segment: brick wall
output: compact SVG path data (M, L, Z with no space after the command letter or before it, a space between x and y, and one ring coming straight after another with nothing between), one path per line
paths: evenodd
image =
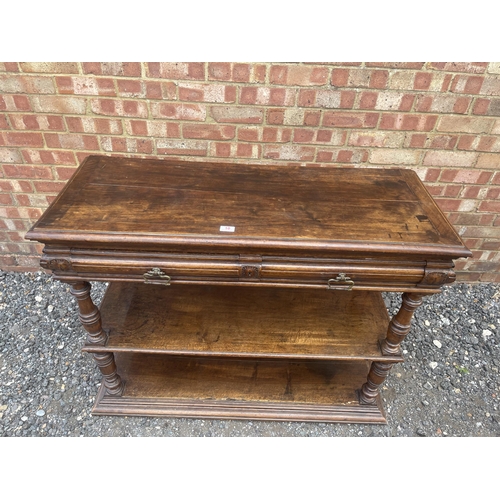
M41 246L24 240L24 234L53 199L82 160L89 154L114 154L130 156L211 159L242 162L348 166L404 167L415 169L475 256L470 260L456 263L460 280L500 282L500 63L83 63L8 63L0 63L0 268L24 270L37 268Z

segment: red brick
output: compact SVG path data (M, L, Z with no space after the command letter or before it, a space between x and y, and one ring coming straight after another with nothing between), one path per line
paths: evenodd
M224 140L229 140L235 137L235 126L223 126L211 124L184 124L182 127L183 137L190 139L201 139Z
M240 92L240 98L239 102L242 104L256 104L257 100L257 87L243 87Z
M479 137L479 142L476 148L477 151L493 151L497 152L500 151L499 143L499 139L495 137L487 136L481 136L483 137Z
M487 212L500 213L500 201L492 201L488 200L486 201L482 201L479 206L479 211L483 212Z
M428 90L430 86L430 84L432 80L432 73L417 72L415 76L414 85L413 89L418 90Z
M237 146L236 150L236 154L238 157L242 157L249 158L253 157L255 145L250 144L238 143Z
M453 80L451 87L451 91L453 92L471 94L479 94L485 77L475 76L469 76L457 75Z
M288 66L280 65L272 65L270 73L270 82L273 84L281 84L303 86L325 85L328 80L328 68L305 65L292 65Z
M471 225L469 226L478 225L491 225L494 218L493 214L468 213L467 213L461 213L457 215L456 220L452 223L459 225ZM476 240L472 246L480 246Z
M437 120L437 115L428 115L424 114L420 115L400 114L383 114L381 120L379 127L382 130L404 130L427 131L431 131L434 127Z
M293 105L295 95L293 89L279 88L270 88L268 97L263 99L261 98L256 101L260 104L265 104L278 106L289 105ZM262 90L268 90L266 89L259 89Z
M488 181L491 176L491 172L476 170L465 170L463 169L458 172L453 181L453 182L475 184L484 184Z
M22 152L23 157L27 163L51 165L55 164L60 165L76 165L75 156L72 151L57 151L25 149Z
M123 128L120 120L116 120L104 118L78 117L64 117L70 132L94 134L114 134L119 135L123 133Z
M153 142L149 139L141 139L118 137L100 137L101 148L105 151L116 152L140 153L145 154L153 153Z
M57 193L65 186L65 182L54 182L37 181L33 181L35 189L38 193Z
M262 139L265 142L277 142L281 143L286 142L290 142L292 135L292 130L288 128L265 127L263 130L263 134Z
M343 69L335 68L332 70L332 74L331 81L332 85L338 87L343 87L347 86L349 75L349 69Z
M379 117L379 113L351 113L328 111L323 114L323 126L330 126L344 128L372 128L376 127Z
M185 101L195 101L202 102L204 99L204 92L202 88L193 88L179 87L179 99Z
M425 147L428 136L425 134L412 134L411 137L408 147L423 148Z
M474 101L473 110L472 109L473 114L480 115L484 115L488 114L488 111L491 101L490 99L478 98L477 97Z
M126 122L126 130L129 135L133 135L155 137L161 137L180 138L180 124L178 123L158 120L131 120Z
M316 100L317 90L307 89L300 89L299 94L298 101L298 105L303 107L314 106L316 105Z
M152 116L158 118L166 118L178 120L197 121L204 121L206 117L206 109L204 105L181 103L152 103L151 108Z
M19 270L19 267L17 259L14 256L10 255L2 255L4 256L0 256L0 268L4 270L14 269ZM38 264L34 263L34 268L38 269L39 267L39 262Z
M317 136L316 140L319 142L330 142L332 138L333 132L332 130L326 130L322 129L317 131Z
M453 75L449 74L445 74L444 77L441 87L440 91L443 92L448 92Z
M480 192L482 188L480 187L482 186L465 186L463 190L460 194L460 198L467 199L475 199L479 198Z
M215 103L236 102L236 87L217 84L204 84L188 82L179 83L179 99L184 101L213 102Z
M70 179L76 171L76 168L66 167L56 167L57 178L62 181L66 181Z
M416 111L421 112L455 113L466 113L470 104L472 99L470 98L450 96L445 96L437 94L438 95L423 95L417 98Z
M404 94L401 99L399 107L399 111L410 111L412 108L415 100L415 96L410 94Z
M450 199L436 198L435 201L444 212L452 211L456 211L459 209L460 205L460 200Z
M191 62L187 63L175 62L163 62L161 63L148 63L147 72L147 76L163 78L174 80L182 80L186 79L191 80L205 80L205 68L204 63L199 63Z
M5 205L11 205L13 204L13 200L11 195L7 193L0 193L0 204Z
M0 71L11 72L19 72L19 67L17 62L2 62L4 63L0 63Z
M456 145L458 140L458 136L448 135L433 135L429 147L432 149L450 149L448 150L454 149Z
M483 250L491 250L496 251L500 250L500 241L494 240L487 240L479 247Z
M44 147L43 137L41 133L29 132L4 132L0 134L0 142L3 137L6 146L19 146L40 147Z
M267 115L267 123L270 124L275 125L279 125L284 123L284 112L283 110L275 109L269 109Z
M211 109L211 114L215 121L225 123L263 123L263 110L259 108L249 107L241 107L233 106L235 107L213 106Z
M370 85L369 83L370 88L375 88L382 89L386 87L388 79L388 72L386 71L373 71L373 72L370 78Z
M254 65L253 68L253 81L256 82L260 83L264 83L266 79L267 69L266 65Z
M261 140L261 133L262 129L258 127L239 127L238 130L238 137L237 137L239 141L244 141L257 142Z
M463 98L457 98L454 105L453 110L454 112L459 114L462 113L466 113L472 100L471 98L467 98L461 97Z
M21 130L44 130L61 131L65 130L64 122L62 116L46 115L31 115L11 114L9 118L13 128Z
M459 172L459 170L455 169L444 169L439 172L441 172L440 181L443 182L453 182L456 176Z
M117 80L118 91L118 95L128 97L145 97L146 93L142 82L138 80L123 80L119 79L121 80Z
M7 111L32 111L31 104L27 96L19 95L6 95L0 95L0 110Z
M163 99L161 82L151 81L146 81L145 83L144 81L145 87L146 97L150 99Z
M360 109L375 109L377 103L378 93L374 92L362 92L361 94L359 106Z
M494 154L480 153L476 166L476 168L493 169L498 170L500 167L500 158L498 154ZM496 175L493 180L498 179Z
M309 126L318 126L320 122L321 118L321 112L319 111L308 111L304 113L304 125Z
M302 143L308 143L313 142L315 137L316 133L315 129L298 128L294 130L293 138L293 142Z
M241 64L235 63L233 66L232 77L232 81L239 82L249 82L250 80L250 70L251 68L249 64Z
M30 165L9 165L3 164L3 170L6 177L10 177L18 179L22 178L25 179L53 179L51 167L41 167Z
M500 188L488 188L486 196L487 199L495 200L500 199Z
M227 143L215 143L215 155L221 157L230 157L231 155L231 144Z
M231 63L225 62L213 62L208 64L208 76L209 80L230 81L232 76Z
M232 86L225 86L224 95L224 102L231 103L236 102L236 87Z

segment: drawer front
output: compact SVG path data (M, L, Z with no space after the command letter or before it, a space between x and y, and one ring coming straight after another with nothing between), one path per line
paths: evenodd
M356 259L300 258L250 255L231 255L136 253L125 251L119 253L105 250L51 250L47 249L41 262L42 267L53 270L56 277L66 280L77 277L88 280L113 281L143 281L147 283L161 285L172 285L176 283L209 283L322 288L335 290L370 289L404 290L414 288L424 281L424 288L437 289L442 283L435 279L426 281L426 261L371 261Z

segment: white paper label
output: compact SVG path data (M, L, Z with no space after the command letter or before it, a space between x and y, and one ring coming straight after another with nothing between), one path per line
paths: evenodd
M235 230L235 226L220 226L220 231L223 232L234 232Z

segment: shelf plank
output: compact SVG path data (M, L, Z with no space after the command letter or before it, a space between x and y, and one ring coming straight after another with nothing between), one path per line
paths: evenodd
M369 368L369 362L334 362L312 361L291 362L284 360L253 360L249 359L182 357L120 352L116 356L121 375L125 383L125 393L119 397L105 395L102 387L93 410L94 415L113 415L247 419L299 421L369 423L387 423L379 398L376 405L360 405L357 392L365 381Z
M379 360L389 362L401 362L402 355L385 356L380 352L379 341L385 338L389 319L380 293L301 289L236 287L193 285L164 286L116 282L110 284L101 307L104 329L110 333L106 346L85 345L84 350L90 352L120 351L188 355L339 360Z

